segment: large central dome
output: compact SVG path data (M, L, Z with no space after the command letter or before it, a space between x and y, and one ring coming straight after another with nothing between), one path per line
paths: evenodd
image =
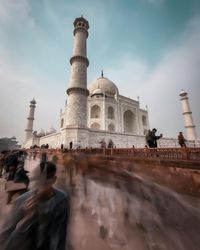
M98 89L99 90L101 90L103 94L104 93L110 95L115 95L117 93L118 95L118 89L116 85L111 81L107 78L103 77L101 77L92 82L88 88L90 92L90 94L93 94L94 91Z

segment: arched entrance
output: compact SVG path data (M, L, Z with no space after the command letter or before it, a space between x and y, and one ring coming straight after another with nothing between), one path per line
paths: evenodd
M135 116L133 112L129 110L125 111L127 112L124 112L123 118L124 122L124 132L127 133L134 133L135 131L134 132L135 128L134 130L135 120Z

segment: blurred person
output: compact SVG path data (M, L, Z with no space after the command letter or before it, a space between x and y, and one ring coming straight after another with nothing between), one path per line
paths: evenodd
M56 180L56 165L51 162L46 162L43 172L41 173L39 165L33 172L32 178L33 188L34 189L22 195L14 202L14 206L0 230L0 242L1 250L11 250L15 249L26 250L65 250L66 233L68 214L68 201L69 199L67 194L53 187Z
M5 164L8 152L9 151L4 150L2 152L1 150L0 159L0 177L3 176L4 176L5 170Z
M41 155L40 164L40 169L42 173L43 171L45 166L45 162L46 163L48 159L47 160L47 155L45 151L43 151Z
M104 147L105 149L107 145L104 139L103 139L98 143L100 143L102 150Z
M17 169L15 173L13 181L17 183L24 183L26 186L27 188L29 184L29 180L30 182L28 175L26 174L30 171L26 171L24 168L24 163L22 162L20 162L17 167Z
M11 180L13 180L19 161L19 157L17 156L19 156L17 152L12 152L12 151L8 153L5 159L4 164L5 179L8 181Z
M37 153L36 148L33 152L33 160L35 160L37 155Z
M75 168L74 155L73 155L69 153L65 154L63 156L63 164L67 173L69 179L69 183L70 187L74 186L74 182L73 179L75 178L73 178L75 174Z
M186 147L185 141L186 141L184 137L182 132L179 132L178 137L178 142L181 147Z
M114 144L111 138L108 143L108 148L113 148Z
M69 143L69 148L72 149L73 147L73 142L71 140Z

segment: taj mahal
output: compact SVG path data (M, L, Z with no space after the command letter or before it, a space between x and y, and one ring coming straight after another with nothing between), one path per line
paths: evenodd
M52 128L45 133L42 129L39 133L33 132L34 116L36 105L35 98L30 103L29 115L27 119L27 124L25 132L25 139L23 147L28 148L35 145L40 146L44 144L48 144L50 148L59 148L62 144L65 148L69 148L69 144L72 143L74 147L79 147L83 148L90 147L100 147L100 141L104 140L107 144L112 139L115 147L120 148L136 146L137 147L142 147L146 144L145 139L145 135L150 127L149 122L148 110L140 108L139 100L134 100L121 95L119 90L115 83L105 77L102 70L101 76L87 86L87 68L89 65L89 61L87 57L87 40L89 33L89 22L83 17L75 18L74 25L74 39L73 54L70 59L71 69L71 73L68 87L66 92L68 97L64 109L60 111L59 132ZM180 95L182 103L185 125L187 129L189 140L196 140L195 126L193 122L186 92L182 91ZM162 138L159 142L161 146L175 146L177 139L167 138Z

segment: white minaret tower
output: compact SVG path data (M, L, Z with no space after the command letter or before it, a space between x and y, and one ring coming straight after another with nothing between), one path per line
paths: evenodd
M27 126L25 130L26 131L25 140L26 141L32 137L33 127L34 115L36 104L36 102L34 98L33 99L30 103L30 106L29 115L27 119Z
M191 112L189 103L188 98L189 100L187 92L186 92L183 90L182 89L179 96L181 97L182 107L183 113L182 113L184 117L185 128L187 133L187 139L190 140L195 140L197 139L197 135L196 132L195 127L192 116L192 112Z
M89 24L87 20L81 17L75 19L74 23L74 42L73 55L70 60L71 68L71 75L69 84L69 88L67 90L68 98L67 102L66 119L66 128L74 127L85 128L87 127L87 96L89 95L89 91L87 89L87 68L89 64L87 57L87 52L86 43L88 35Z

